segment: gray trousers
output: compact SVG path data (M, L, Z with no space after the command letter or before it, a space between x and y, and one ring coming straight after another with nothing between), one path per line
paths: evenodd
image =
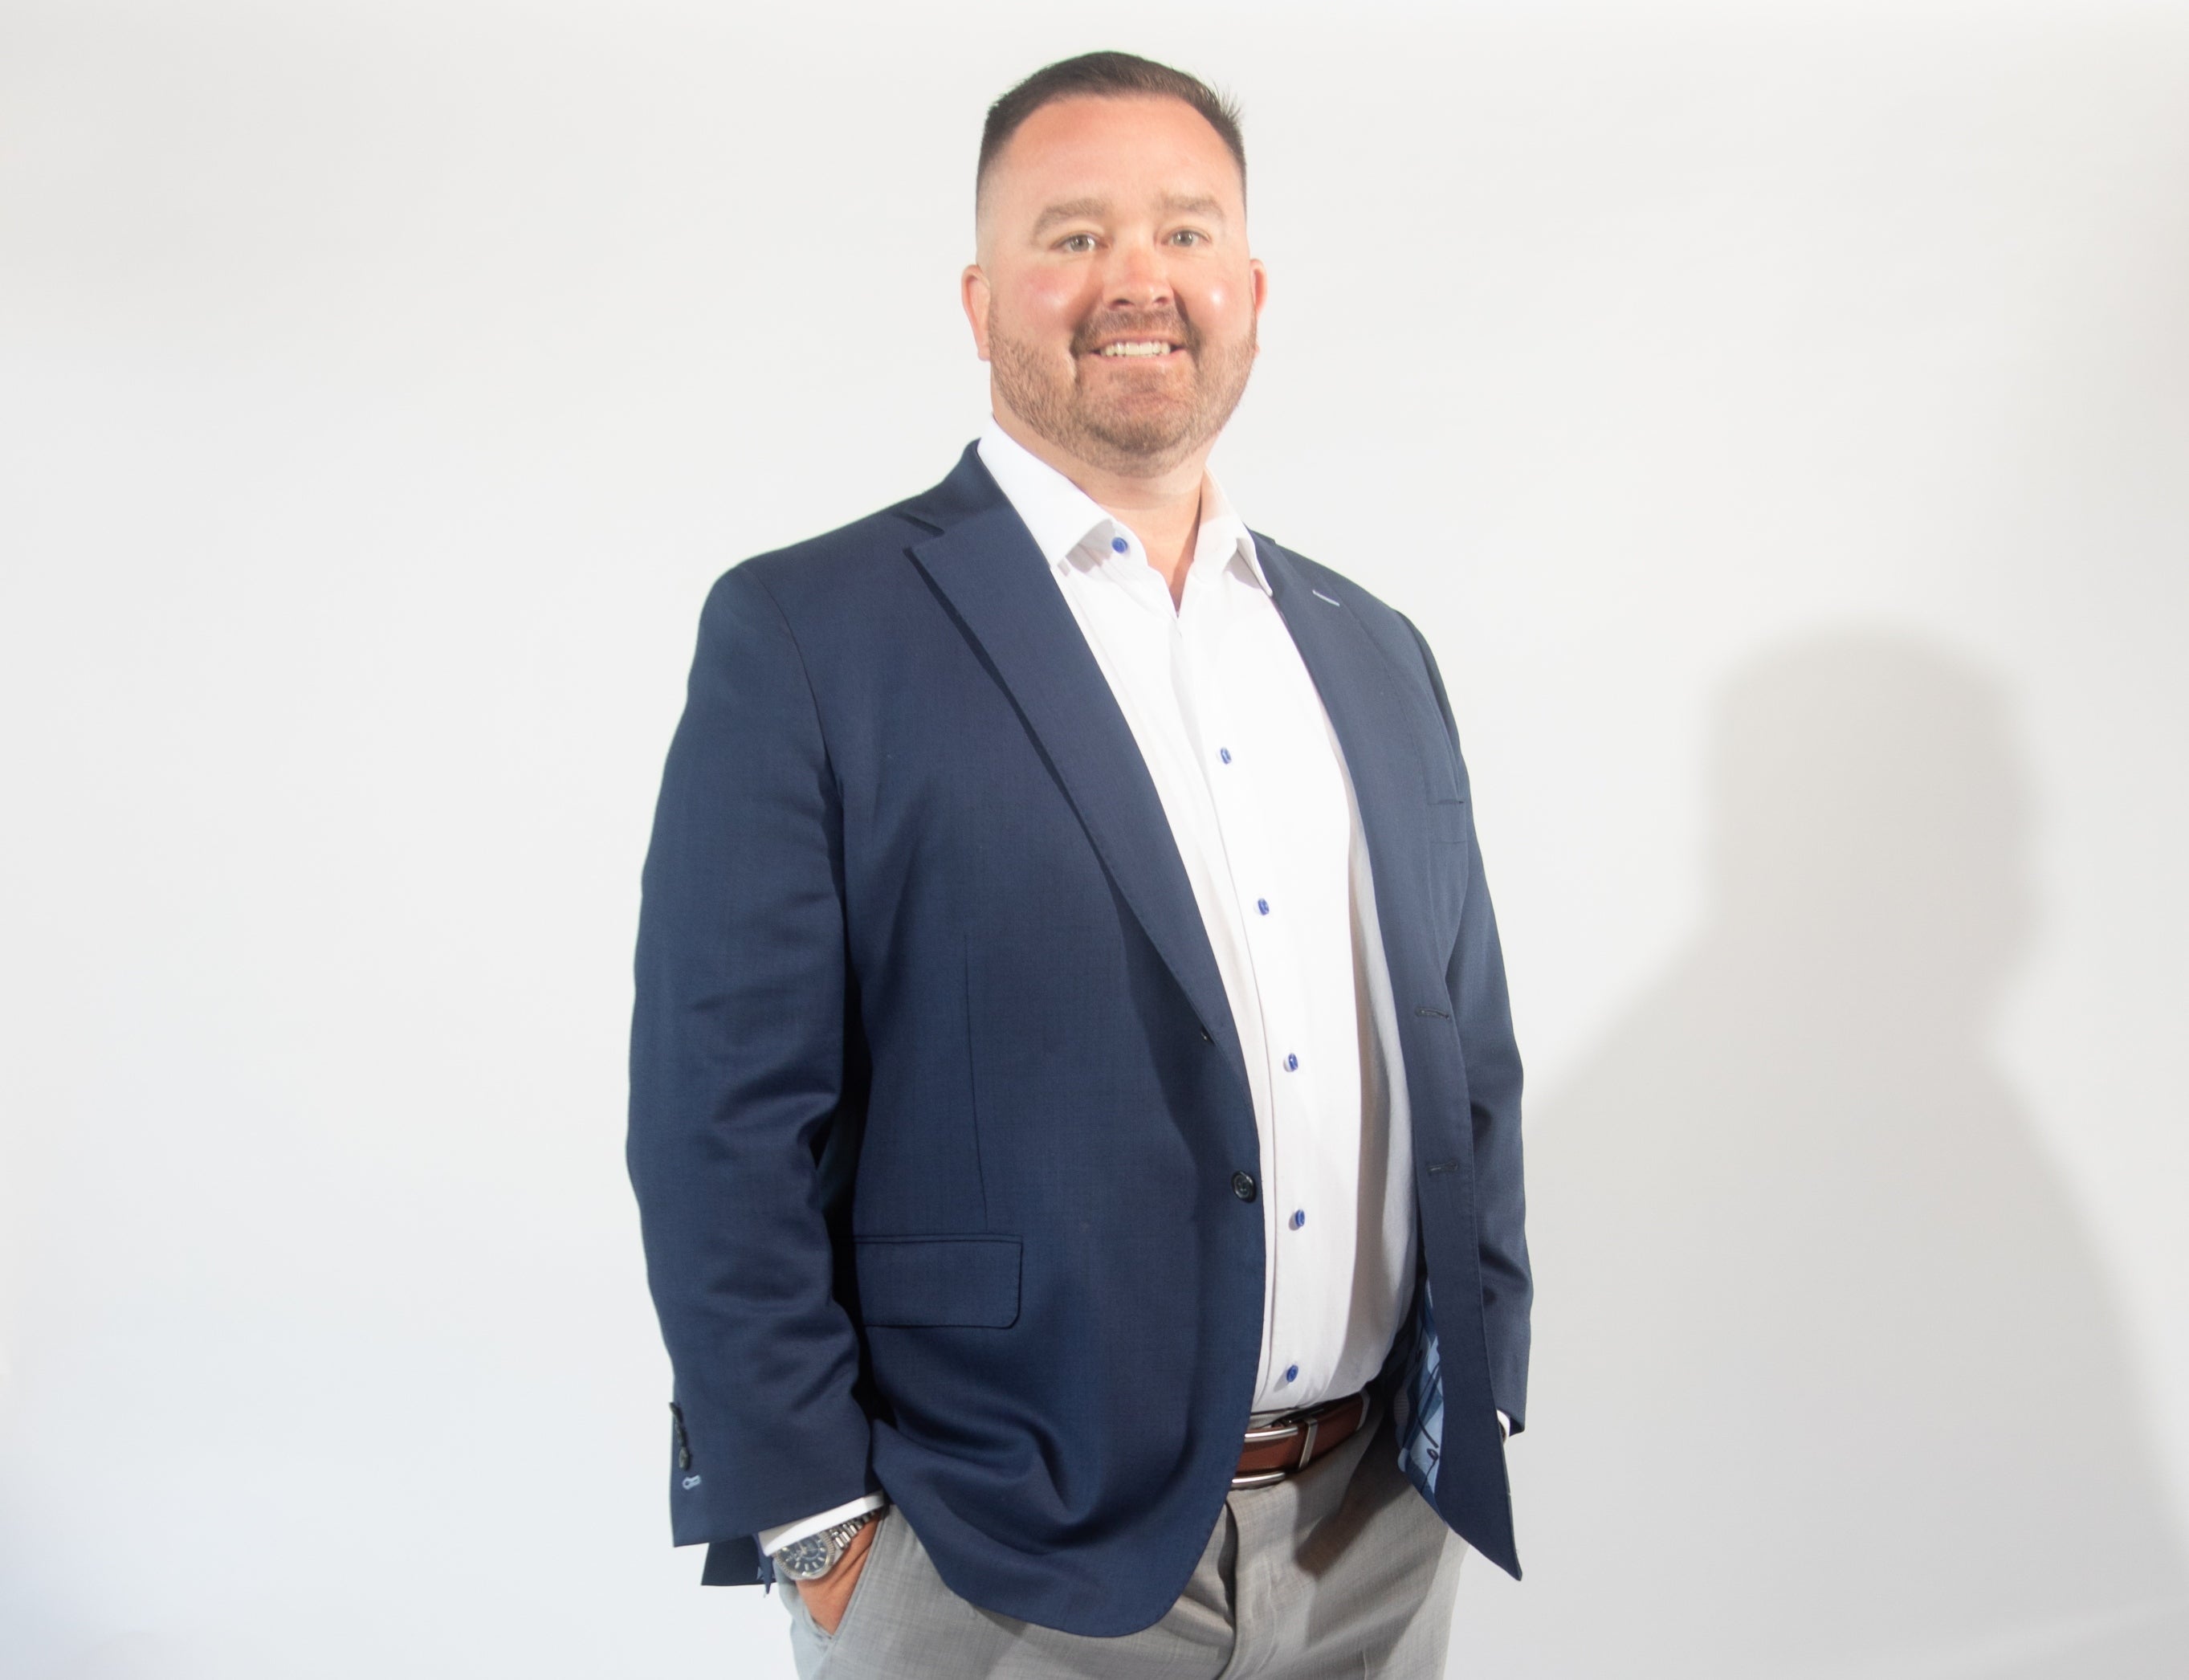
M1137 1633L1111 1639L1070 1634L979 1609L948 1589L900 1511L882 1518L836 1634L823 1634L787 1580L781 1595L790 1612L793 1654L800 1680L1441 1680L1464 1547L1398 1469L1396 1444L1387 1420L1361 1429L1301 1474L1268 1487L1233 1491L1183 1592L1159 1622Z

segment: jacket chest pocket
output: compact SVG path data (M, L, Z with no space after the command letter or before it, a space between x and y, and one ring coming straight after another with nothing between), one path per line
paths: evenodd
M1468 807L1465 800L1439 800L1428 805L1429 896L1440 937L1439 951L1448 951L1457 934L1471 865Z

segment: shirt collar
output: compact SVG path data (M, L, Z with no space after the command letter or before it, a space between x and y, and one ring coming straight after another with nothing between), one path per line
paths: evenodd
M1113 532L1134 536L1064 475L1010 436L992 417L984 428L977 444L982 462L1019 515L1052 568L1061 572L1083 546L1106 545ZM1217 555L1219 566L1237 555L1253 582L1266 594L1270 591L1253 540L1213 474L1204 475L1202 515L1194 564L1199 565L1205 556Z

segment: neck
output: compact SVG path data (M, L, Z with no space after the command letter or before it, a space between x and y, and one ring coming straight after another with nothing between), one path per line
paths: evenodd
M1062 474L1111 517L1139 537L1150 564L1163 577L1175 606L1179 599L1197 537L1206 463L1213 446L1213 438L1169 466L1144 473L1120 472L1083 460L1038 434L998 396L993 405L998 426L1015 442Z

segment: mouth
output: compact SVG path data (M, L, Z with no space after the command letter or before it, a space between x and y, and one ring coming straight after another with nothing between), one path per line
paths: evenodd
M1185 354L1183 345L1165 338L1119 338L1095 346L1091 354L1100 359L1113 359L1158 360Z

